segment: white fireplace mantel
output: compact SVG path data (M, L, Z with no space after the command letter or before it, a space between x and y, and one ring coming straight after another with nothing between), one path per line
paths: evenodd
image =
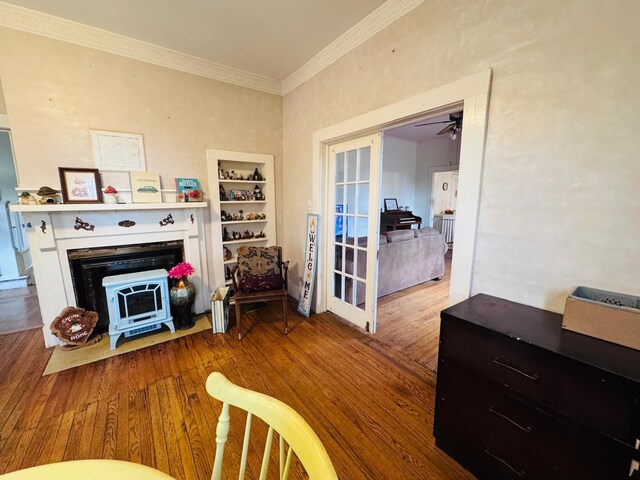
M191 278L196 290L195 311L200 314L207 309L209 288L208 281L207 254L204 231L204 209L208 206L206 202L184 203L114 204L62 204L40 205L12 205L10 209L23 215L32 257L33 269L43 323L43 331L46 347L62 344L50 331L50 324L65 306L75 305L75 296L67 252L72 249L89 248L179 240L183 241L185 260L193 265L196 271Z
M95 212L104 211L148 210L185 209L207 208L207 202L198 202L170 203L166 202L164 203L125 203L117 204L98 203L92 204L88 203L84 204L41 204L11 205L11 211L22 212L58 212L81 211L91 211Z

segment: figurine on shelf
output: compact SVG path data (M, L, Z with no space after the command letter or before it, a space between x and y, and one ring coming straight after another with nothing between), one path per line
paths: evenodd
M236 180L237 178L237 176L234 170L233 169L230 173L230 179L232 180Z
M227 200L226 193L226 192L223 185L221 183L219 186L219 191L220 201L224 201Z
M226 227L224 227L223 232L223 241L229 241L231 240L231 236L230 238Z
M232 258L232 254L230 250L225 246L223 249L224 260L227 261L231 259Z
M257 234L256 233L255 238L265 238L266 236L264 232L262 231L259 231L261 232Z
M252 212L248 213L246 219L252 221L256 219L256 215L255 212Z
M118 203L118 199L117 196L118 192L117 191L113 186L110 185L105 188L103 195L104 203L109 204L114 204Z
M257 167L256 167L253 174L252 179L252 180L257 181L261 181L263 180L262 176L259 171Z
M253 192L255 199L256 200L260 200L260 201L264 200L264 196L262 192L262 191L258 185L256 185Z
M225 210L221 210L221 215L220 213L221 221L223 222L228 221L227 214Z
M38 203L36 198L28 192L26 191L25 191L20 194L19 198L19 202L21 205L36 204Z
M58 191L50 187L46 186L42 186L36 193L36 195L40 196L39 203L42 204L55 204L60 203L58 195L57 196Z
M225 179L224 178L224 173L222 168L219 162L218 165L218 178L221 180Z
M244 218L244 214L243 210L239 210L238 215L237 221L238 220L243 220Z
M237 240L241 239L241 236L239 232L233 231L232 234L232 240Z
M225 280L230 280L232 276L231 271L231 270L227 265L225 268Z

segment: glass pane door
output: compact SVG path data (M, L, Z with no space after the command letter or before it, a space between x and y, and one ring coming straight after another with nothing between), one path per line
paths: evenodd
M328 274L328 309L363 328L373 331L376 303L376 269L378 240L378 205L380 152L380 134L376 134L330 147L329 176L329 210L326 215L331 221L327 242L329 246L327 270Z

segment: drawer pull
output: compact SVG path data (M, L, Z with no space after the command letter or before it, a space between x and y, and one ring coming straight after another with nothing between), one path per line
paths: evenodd
M486 446L484 450L485 453L494 459L498 461L504 465L517 475L522 478L526 478L526 472L522 470L519 470L515 468L505 460L500 457L492 452L490 448L491 447Z
M488 410L495 415L505 420L524 432L526 433L530 433L532 429L528 426L523 426L518 423L504 414L496 410L494 406L489 406Z
M538 374L535 372L531 374L525 372L507 363L500 357L493 357L493 363L508 369L525 377L531 380L536 381L538 378Z

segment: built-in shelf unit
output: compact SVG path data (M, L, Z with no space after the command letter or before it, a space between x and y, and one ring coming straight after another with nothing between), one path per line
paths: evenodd
M237 262L236 249L243 245L267 246L276 244L274 165L273 155L214 150L210 149L207 152L207 160L209 187L211 194L211 228L214 274L213 288L224 285L232 285L228 273ZM258 186L264 195L264 200L221 200L220 195L220 185L224 188L226 199L230 192L243 190L251 192ZM264 215L265 218L251 220L246 218L226 221L221 221L223 210L226 215L236 215L253 213ZM225 228L230 238L234 231L243 235L247 232L254 235L264 233L264 238L246 238L223 240ZM220 171L227 172L233 171L236 177L243 176L242 180L221 178ZM264 180L247 180L247 176L255 174L256 169ZM224 248L230 251L232 257L228 260L224 260Z

